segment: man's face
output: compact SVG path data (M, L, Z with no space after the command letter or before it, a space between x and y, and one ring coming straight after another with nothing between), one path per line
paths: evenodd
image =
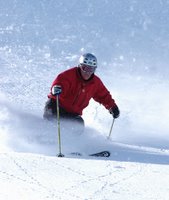
M81 74L84 80L88 80L92 75L95 71L96 69L96 67L93 67L86 65L81 64L80 66L81 72Z

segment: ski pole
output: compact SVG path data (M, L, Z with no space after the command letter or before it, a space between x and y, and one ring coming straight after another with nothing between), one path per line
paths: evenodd
M114 117L110 128L109 135L107 138L110 139L110 138L112 131L115 120L115 119Z
M64 156L61 152L61 141L60 126L60 119L59 104L59 94L56 95L56 100L57 114L57 121L58 135L58 139L59 153L57 156L60 157L64 157Z

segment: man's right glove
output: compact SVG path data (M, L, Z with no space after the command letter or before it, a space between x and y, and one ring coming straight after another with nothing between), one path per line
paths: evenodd
M57 96L55 95L60 95L62 91L62 89L60 85L54 85L52 88L52 95Z
M112 114L114 118L118 118L120 114L119 108L116 106L115 106L109 110L110 114Z

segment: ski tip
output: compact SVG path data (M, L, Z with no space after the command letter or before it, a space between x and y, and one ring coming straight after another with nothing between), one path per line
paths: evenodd
M102 152L91 154L89 156L102 157L110 157L111 153L108 151L102 151Z
M91 154L87 154L86 156L100 157L106 157L104 158L109 157L110 157L111 153L108 151L102 151L100 152ZM70 155L75 156L85 156L84 154L77 152L71 152Z

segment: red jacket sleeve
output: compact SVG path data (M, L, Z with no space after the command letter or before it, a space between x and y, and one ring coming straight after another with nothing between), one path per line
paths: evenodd
M97 83L98 81L97 88L97 89L93 98L93 99L101 104L107 109L110 110L108 109L112 108L116 106L115 100L112 97L110 93L100 79L97 76Z
M69 78L68 80L64 74L64 72L60 74L59 74L53 82L51 86L50 92L52 89L52 87L55 85L60 85L62 89L62 91L61 96L64 97L64 95L68 94L70 91L70 83ZM52 95L51 91L50 94L49 93L48 97L53 98L55 99L56 97Z

